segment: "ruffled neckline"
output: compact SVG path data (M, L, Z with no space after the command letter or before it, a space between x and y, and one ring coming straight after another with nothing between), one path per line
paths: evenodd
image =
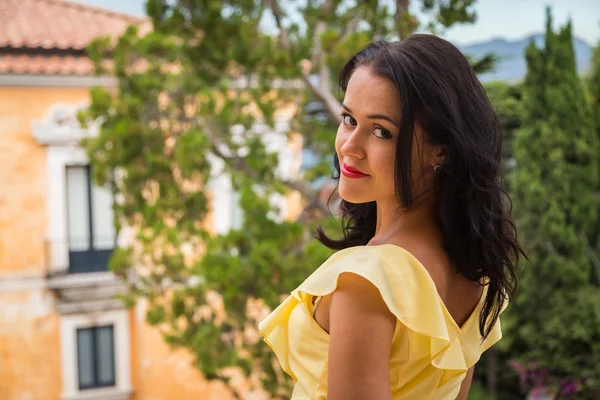
M477 320L486 297L487 291L487 285L483 285L483 289L480 297L475 307L472 312L462 325L459 325L451 314L439 293L436 285L427 268L422 264L418 258L405 248L395 244L388 243L384 244L370 245L355 246L340 250L336 253L341 253L350 250L362 248L389 248L401 252L404 256L408 256L417 265L425 272L425 276L431 288L434 289L443 311L448 320L458 332L462 333L469 328L473 320Z

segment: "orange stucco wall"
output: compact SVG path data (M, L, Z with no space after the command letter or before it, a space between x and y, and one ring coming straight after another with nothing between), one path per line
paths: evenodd
M7 284L16 279L23 285L23 289L6 289L0 293L0 400L37 399L59 400L62 389L60 353L59 315L54 310L54 293L40 286L45 270L45 237L47 225L46 194L46 168L45 149L35 141L32 135L32 121L42 121L52 105L59 102L76 104L88 99L88 89L80 88L0 87L0 280ZM39 284L34 289L33 282Z
M44 238L47 224L46 205L46 168L45 149L36 142L32 135L32 122L44 119L51 106L56 103L77 104L88 99L88 89L81 88L0 87L0 273L0 277L41 275L45 266Z
M19 400L23 399L40 400L58 400L62 389L61 384L61 377L59 340L59 317L53 310L53 301L51 293L43 289L0 292L0 302L1 306L0 317L0 400Z
M206 381L198 370L191 366L192 359L189 353L183 349L173 350L166 344L158 330L145 323L145 308L143 304L138 304L138 309L132 312L131 336L132 348L132 367L133 373L132 380L135 391L133 400L154 400L171 399L194 400L198 399L209 400L228 400L233 399L224 385L218 382L210 383Z
M48 223L46 197L47 184L45 148L37 143L32 135L32 122L42 121L55 103L78 104L89 99L88 88L0 87L0 285L0 319L0 400L58 400L62 392L60 348L60 315L55 312L53 291L42 287L46 260L44 240ZM206 382L201 375L190 363L190 356L183 350L173 351L166 345L158 331L145 323L142 313L131 310L130 325L132 380L135 400L186 399L227 400L231 398L222 384ZM7 288L18 281L22 289Z

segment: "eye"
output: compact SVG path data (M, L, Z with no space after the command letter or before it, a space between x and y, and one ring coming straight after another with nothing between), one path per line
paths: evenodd
M375 127L374 131L373 132L376 137L382 139L390 139L392 136L390 132L385 129L379 127Z
M353 117L348 114L344 113L341 113L342 124L347 126L350 125L356 125L356 121Z

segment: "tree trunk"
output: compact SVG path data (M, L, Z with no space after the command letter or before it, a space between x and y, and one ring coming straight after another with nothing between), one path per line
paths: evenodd
M411 34L410 29L407 29L406 25L403 20L405 19L405 14L408 13L410 0L396 0L396 11L394 17L395 22L397 31L399 35L399 39L403 40Z
M497 353L496 349L492 348L488 350L486 361L486 372L487 394L495 398L497 394L497 374L498 368Z

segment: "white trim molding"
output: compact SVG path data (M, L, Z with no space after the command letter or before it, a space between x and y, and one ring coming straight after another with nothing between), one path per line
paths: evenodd
M90 87L94 86L113 87L117 87L117 80L115 77L105 76L101 77L91 76L56 76L40 75L18 74L0 74L0 86L26 86L49 87Z
M43 120L33 122L32 127L33 135L37 142L43 145L50 146L78 146L81 140L86 137L92 137L97 135L100 127L101 121L90 121L87 128L82 127L77 117L78 112L88 107L88 103L81 103L74 105L58 103L51 107L49 111Z
M111 389L99 389L89 390L89 393L83 393L73 396L63 396L62 399L65 400L129 400L134 390L123 390L115 389L109 388Z
M131 348L129 330L129 314L126 309L98 313L61 315L60 320L60 334L61 370L63 390L61 400L128 400L133 391L131 379ZM114 337L115 387L79 390L77 371L77 329L97 326L112 325Z
M63 275L54 278L50 278L48 286L54 289L66 289L86 287L97 285L112 284L122 282L109 271L103 271L101 272L92 272L75 274Z
M47 234L47 238L49 253L49 269L50 274L57 274L68 272L69 260L68 222L67 213L67 203L66 170L67 166L79 166L88 164L88 160L84 151L78 146L48 146L46 150L47 174L47 210L49 221Z
M49 278L48 283L48 287L60 293L55 304L56 311L61 314L95 313L124 308L124 302L116 296L126 293L126 287L120 278L116 277L112 272L106 271L102 272L94 272L74 274L67 274Z
M0 282L0 293L5 292L27 290L34 290L48 288L47 280L41 277L24 277L4 277Z
M97 135L99 128L99 124L94 124L88 129L84 129L77 119L77 112L86 107L86 103L71 105L63 103L57 103L51 107L43 120L34 122L32 126L32 134L39 144L46 146L47 200L47 213L49 221L46 236L49 252L48 263L49 261L48 271L50 275L66 273L68 269L69 252L68 245L66 170L67 166L80 166L89 164L87 156L84 151L78 144L83 137Z

